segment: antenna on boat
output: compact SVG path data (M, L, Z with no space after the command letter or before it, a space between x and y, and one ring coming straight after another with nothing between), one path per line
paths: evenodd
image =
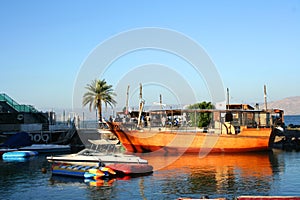
M266 85L264 85L264 98L265 110L267 110L267 92Z
M229 88L227 88L227 96L226 109L229 109Z
M141 126L141 117L144 104L144 101L142 97L142 85L140 82L140 96L139 111L138 122L138 126Z
M162 110L162 95L160 93L160 106Z
M161 110L164 108L162 107L167 105L165 104L163 104L162 101L162 96L160 93L159 98L159 102L153 102L154 105L159 105Z
M142 98L142 84L140 82L140 101Z
M130 85L128 85L127 90L126 97L126 101L125 114L128 114L128 105L129 97L129 93Z

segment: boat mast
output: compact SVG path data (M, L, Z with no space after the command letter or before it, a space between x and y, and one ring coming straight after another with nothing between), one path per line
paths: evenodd
M264 85L264 98L265 110L267 110L267 92L266 85Z
M162 109L162 95L160 93L160 109Z
M140 96L139 111L138 122L138 126L141 126L141 120L142 112L144 104L144 100L142 98L142 85L140 82Z
M126 102L125 113L127 116L128 112L128 107L129 95L129 91L130 85L128 85L127 89L126 98Z
M229 109L229 88L227 88L227 96L226 109Z

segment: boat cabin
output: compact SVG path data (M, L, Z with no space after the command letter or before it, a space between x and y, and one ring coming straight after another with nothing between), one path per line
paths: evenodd
M158 128L162 130L186 130L190 131L193 130L207 132L214 132L224 134L238 134L242 128L270 128L274 126L282 125L284 123L283 118L283 111L278 109L260 110L256 110L251 107L247 107L247 109L228 109L224 110L208 109L183 109L161 110L155 110L147 112L142 120L142 126L138 126L136 122L131 120L122 122L123 126L132 129L148 128L153 129ZM246 108L243 105L242 108Z

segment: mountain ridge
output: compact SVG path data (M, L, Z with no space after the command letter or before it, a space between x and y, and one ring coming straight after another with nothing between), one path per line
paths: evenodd
M300 115L300 96L293 96L291 97L287 97L283 99L275 101L269 102L267 103L267 107L270 108L276 108L284 110L285 115ZM264 107L264 103L262 106L263 106L262 108Z

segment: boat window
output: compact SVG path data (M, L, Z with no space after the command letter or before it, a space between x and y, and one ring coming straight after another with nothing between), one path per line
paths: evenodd
M227 112L225 115L225 122L229 122L233 121L233 114L231 112Z

